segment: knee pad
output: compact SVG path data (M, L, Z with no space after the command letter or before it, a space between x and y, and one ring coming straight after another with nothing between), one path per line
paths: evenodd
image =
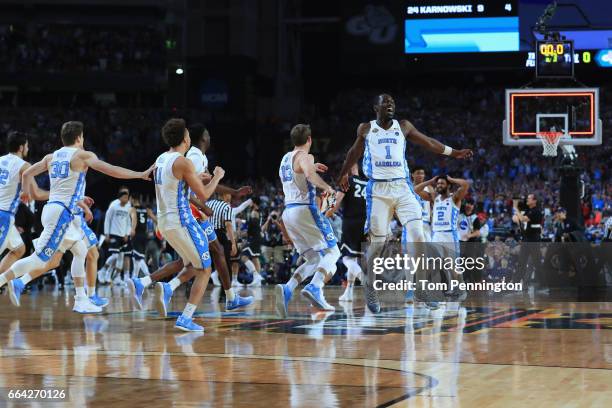
M30 256L21 259L17 261L11 266L10 270L12 270L16 278L18 278L33 270L39 269L43 268L47 263L43 261L35 254L31 254Z
M87 254L87 249L85 244L81 241L77 241L70 249L70 251L73 255L73 258L71 266L71 274L73 278L85 278L85 262Z

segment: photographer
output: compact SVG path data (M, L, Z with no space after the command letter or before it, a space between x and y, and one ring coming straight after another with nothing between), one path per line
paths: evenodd
M261 229L263 233L264 239L262 251L267 263L275 276L278 271L279 267L284 261L284 250L282 228L278 211L272 210L268 216L266 222L262 225Z

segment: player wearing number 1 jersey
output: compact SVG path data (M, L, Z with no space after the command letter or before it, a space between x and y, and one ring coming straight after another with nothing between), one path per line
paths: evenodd
M387 238L389 225L394 214L407 232L408 242L419 243L424 241L421 208L413 189L406 157L407 141L423 147L428 151L461 159L472 157L472 151L468 149L456 150L437 141L421 133L407 120L395 121L395 101L390 95L382 94L376 97L374 108L376 119L359 125L355 142L348 152L340 174L339 183L346 192L348 188L348 175L351 167L363 156L363 171L369 180L366 190L366 217L365 230L372 245L368 251L368 259L372 260L380 255L383 245ZM366 289L367 305L372 312L377 313L381 310L378 297L372 286L374 282L368 282Z
M75 302L73 310L80 313L89 313L102 311L100 307L93 304L87 295L84 288L86 248L77 211L77 205L91 214L81 200L81 196L86 173L89 167L112 177L127 179L148 179L153 167L143 172L137 172L109 164L101 160L92 152L84 150L83 123L73 121L64 123L61 129L61 137L64 147L46 156L23 173L24 191L29 192L34 199L46 199L47 195L38 189L34 177L48 170L50 181L50 189L47 203L43 209L41 219L43 230L35 245L35 253L16 262L10 269L18 278L33 270L48 269L55 254L60 248L69 249L73 255L71 270L76 291ZM20 278L9 283L9 293L12 303L18 306L20 302L19 298L24 287Z

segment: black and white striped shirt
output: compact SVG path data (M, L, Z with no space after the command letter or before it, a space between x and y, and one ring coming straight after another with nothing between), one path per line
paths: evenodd
M232 213L231 206L227 202L216 199L206 201L206 205L214 212L210 220L215 230L225 230L225 221L231 221L231 217Z

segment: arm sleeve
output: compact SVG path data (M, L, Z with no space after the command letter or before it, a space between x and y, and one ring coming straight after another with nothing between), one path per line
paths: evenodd
M237 215L244 211L246 208L252 204L252 199L248 199L237 207L233 208L232 211L234 215Z

